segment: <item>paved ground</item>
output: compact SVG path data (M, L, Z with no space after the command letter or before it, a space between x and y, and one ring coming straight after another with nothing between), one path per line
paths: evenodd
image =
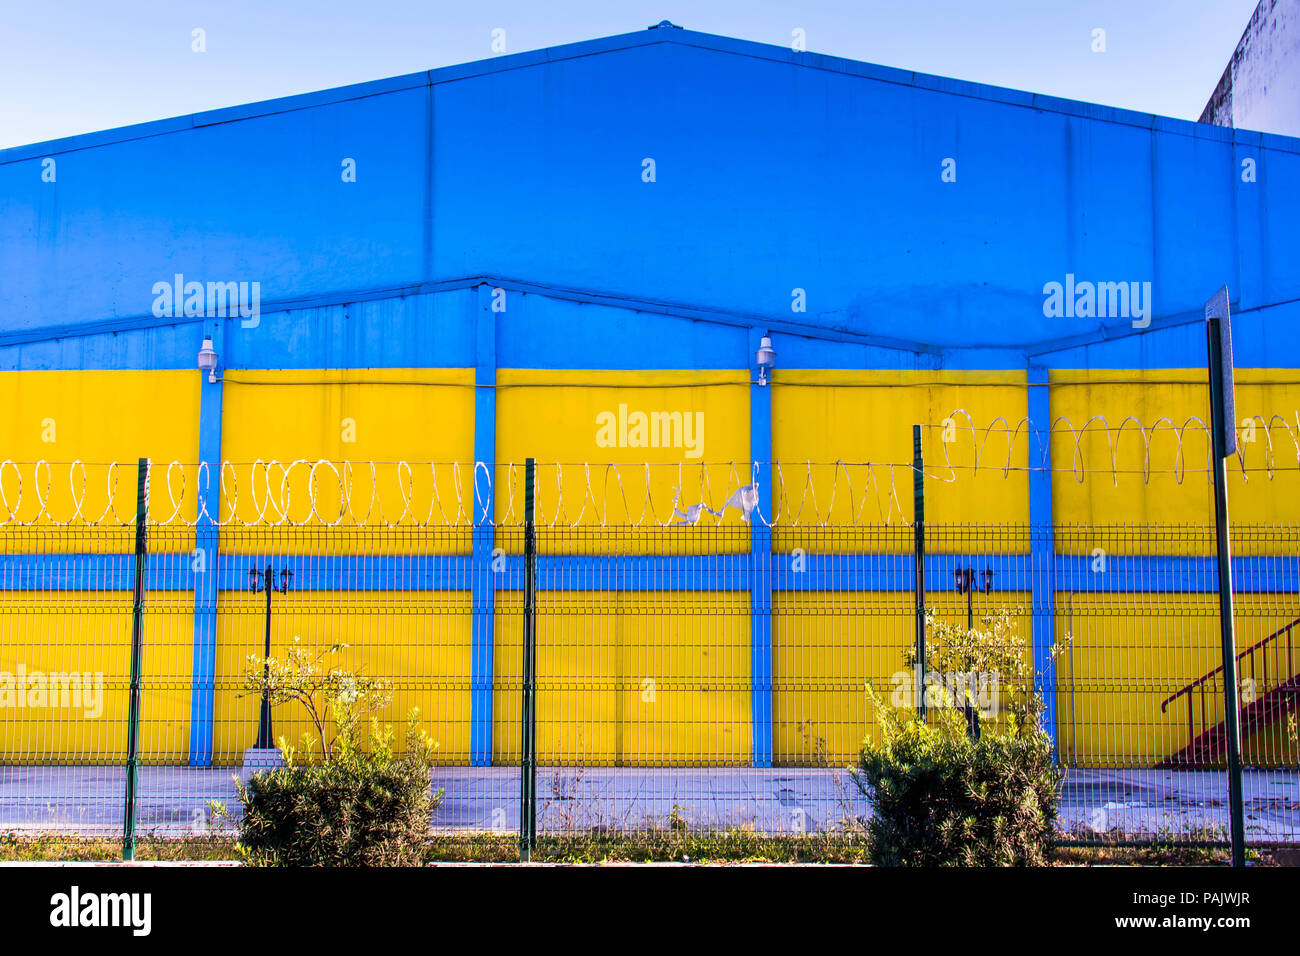
M538 773L539 829L629 828L667 820L674 809L693 826L749 825L768 832L827 830L866 812L862 798L845 770L722 768L660 769L622 768L543 768ZM1061 814L1064 829L1116 834L1194 834L1208 827L1227 827L1227 791L1223 773L1150 770L1077 770L1066 776ZM109 835L120 834L125 774L121 767L0 767L0 832L22 830ZM144 767L139 771L138 832L171 835L207 832L210 799L234 806L233 772L230 768L210 769ZM433 783L446 793L432 820L436 828L514 830L519 817L518 768L436 768ZM1244 783L1248 840L1300 842L1300 772L1246 771Z

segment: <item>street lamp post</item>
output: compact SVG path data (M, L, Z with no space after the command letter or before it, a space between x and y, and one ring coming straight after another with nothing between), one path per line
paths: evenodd
M279 585L276 586L274 570L269 565L264 569L253 569L249 571L250 587L253 592L266 592L264 648L264 683L269 674L269 664L271 641L271 596L274 591L286 593L293 577L293 571L286 569L281 569ZM258 737L255 745L256 749L270 749L275 746L273 735L269 694L264 686L262 695Z
M959 567L954 569L954 586L958 593L964 593L967 598L967 632L973 631L973 593L978 590L986 595L993 590L994 574L993 569L986 569L983 573L981 583L976 583L976 571L970 567ZM973 707L968 693L964 701L964 709L970 735L973 740L979 740L980 731L977 713ZM967 664L968 668L972 665L968 657ZM971 678L973 683L974 677L972 673Z

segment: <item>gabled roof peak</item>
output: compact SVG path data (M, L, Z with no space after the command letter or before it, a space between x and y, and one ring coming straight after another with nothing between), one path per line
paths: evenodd
M541 66L555 62L665 44L671 44L761 60L1008 105L1196 137L1300 152L1300 139L1227 128L921 73L776 45L693 31L664 20L643 30L440 67L411 74L196 113L0 150L0 165L58 153L345 101L384 93L470 79L474 77Z

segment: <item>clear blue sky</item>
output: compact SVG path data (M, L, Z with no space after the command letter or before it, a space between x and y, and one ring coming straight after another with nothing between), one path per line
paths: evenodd
M0 0L0 148L411 72L490 57L492 29L504 28L508 53L638 30L665 18L690 29L785 45L796 27L806 31L808 49L858 60L1189 119L1198 118L1253 11L1257 0L804 0L795 3L766 0L436 0ZM206 30L206 53L191 52L191 30ZM1106 30L1106 53L1091 52L1093 28Z

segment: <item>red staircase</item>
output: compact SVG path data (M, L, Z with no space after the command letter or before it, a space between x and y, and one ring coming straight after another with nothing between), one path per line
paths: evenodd
M1240 682L1248 678L1254 682L1255 698L1239 708L1240 736L1243 742L1256 733L1267 728L1296 708L1300 700L1300 676L1297 672L1293 632L1300 624L1299 618L1237 655L1237 674ZM1187 727L1189 744L1156 765L1161 768L1192 769L1225 766L1227 758L1225 723L1221 720L1210 726L1206 716L1221 708L1222 692L1220 685L1223 669L1222 665L1187 685L1163 701L1161 707L1162 714L1170 704L1182 697L1187 698Z

